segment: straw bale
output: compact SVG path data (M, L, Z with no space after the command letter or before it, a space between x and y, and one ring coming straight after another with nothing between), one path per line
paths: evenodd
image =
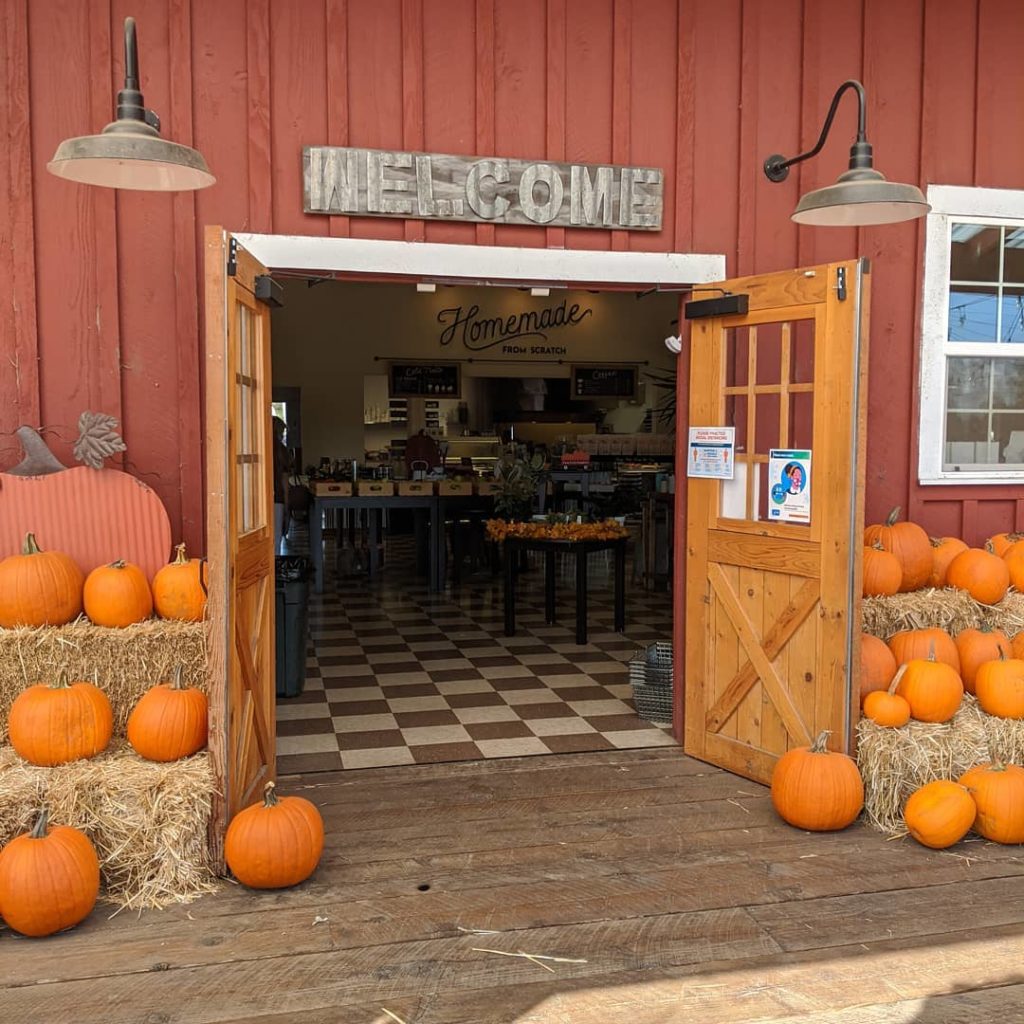
M974 697L967 693L955 717L950 722L938 724L913 721L900 728L885 728L864 717L858 725L858 763L865 787L865 819L875 828L892 836L906 833L902 812L907 799L918 787L936 779L956 779L975 764L990 761L990 750L1007 763L1024 764L1024 721L996 718L983 712Z
M0 743L6 742L8 713L12 702L22 690L35 683L55 681L61 668L68 670L71 679L92 681L107 693L114 711L115 733L123 734L129 713L140 696L155 683L168 679L175 665L182 664L185 684L206 689L205 624L153 619L121 629L100 627L80 619L73 623L59 627L0 629Z
M140 759L126 744L117 744L99 757L52 768L35 767L20 759L10 747L0 747L0 846L30 827L43 803L50 809L50 822L80 828L92 839L99 855L105 900L115 905L138 909L187 902L216 888L208 845L207 832L215 781L207 752L172 763L158 764Z
M931 588L887 597L866 597L862 604L863 630L886 641L898 631L936 626L954 635L966 628L978 628L984 623L1001 630L1011 636L1024 629L1024 595L1012 590L999 604L990 606L978 603L966 592L952 588L938 589Z

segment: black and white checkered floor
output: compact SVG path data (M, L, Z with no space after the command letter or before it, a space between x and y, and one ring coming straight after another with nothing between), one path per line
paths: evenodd
M311 646L303 695L277 701L279 774L434 762L673 745L669 727L646 722L634 713L626 664L640 646L672 636L670 595L635 589L628 593L626 634L612 632L612 605L606 564L593 555L589 644L576 646L572 629L574 597L569 576L560 579L559 613L565 625L545 625L541 567L522 575L519 586L517 636L504 637L501 577L475 576L441 594L431 594L408 558L390 556L384 572L374 582L330 579L324 595L314 595L310 609Z

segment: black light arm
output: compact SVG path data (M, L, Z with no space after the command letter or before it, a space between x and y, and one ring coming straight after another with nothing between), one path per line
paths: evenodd
M866 139L866 104L863 84L856 80L847 80L841 84L834 95L820 135L814 147L806 153L787 159L778 154L770 156L764 161L764 171L768 179L774 182L780 182L786 179L791 166L817 155L823 147L828 135L842 95L849 89L855 90L858 98L858 128L857 139L851 148L849 165L849 169L871 168L873 164L872 148Z
M140 121L159 131L160 125L158 116L153 112L145 108L143 95L141 91L135 19L127 16L124 26L124 50L125 56L124 87L118 91L115 118L119 121Z

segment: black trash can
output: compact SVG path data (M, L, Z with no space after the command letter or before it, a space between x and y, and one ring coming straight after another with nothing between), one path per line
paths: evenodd
M303 693L308 634L309 562L307 558L299 556L277 556L275 568L276 594L276 696L281 697L294 697Z

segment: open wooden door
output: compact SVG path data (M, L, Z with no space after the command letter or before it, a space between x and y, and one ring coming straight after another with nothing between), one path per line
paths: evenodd
M206 356L207 549L210 568L209 607L210 635L210 745L220 790L214 806L212 829L215 844L219 844L230 817L257 797L275 770L275 691L274 590L270 322L269 307L255 297L255 279L268 271L220 227L207 227L205 237Z
M758 781L768 782L776 759L791 747L806 744L821 730L830 730L833 749L851 750L856 720L863 518L865 384L868 293L867 263L854 261L722 282L723 290L748 296L748 313L692 320L689 427L735 427L735 467L733 479L688 478L684 748L689 754ZM709 468L714 449L691 449L688 458ZM809 497L809 522L800 518Z

